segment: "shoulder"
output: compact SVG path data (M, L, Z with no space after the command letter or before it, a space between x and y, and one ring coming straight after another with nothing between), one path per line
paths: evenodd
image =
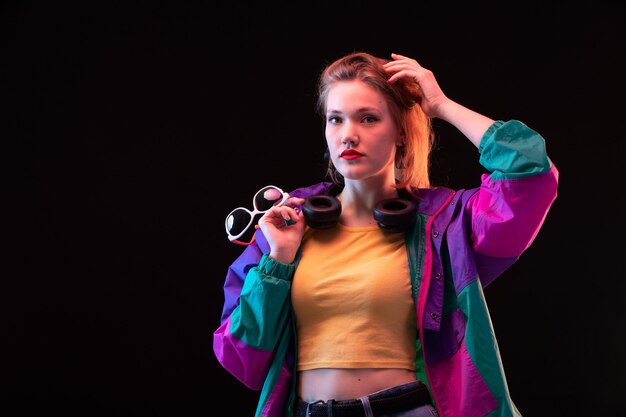
M305 198L313 195L317 195L326 193L326 191L330 189L333 184L330 182L319 182L317 183L300 187L295 189L288 192L289 195L293 197Z
M443 206L450 202L454 198L464 194L465 190L456 190L445 187L435 187L431 188L411 188L408 192L411 198L417 203L418 211L419 212L429 215L433 215Z

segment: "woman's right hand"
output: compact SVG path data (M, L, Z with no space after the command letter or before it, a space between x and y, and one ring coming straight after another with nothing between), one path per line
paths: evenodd
M289 264L294 261L304 233L305 225L305 218L301 211L293 206L300 206L306 201L302 198L290 197L283 205L273 207L264 214L258 222L259 227L263 233L270 246L270 250L269 257L281 263Z

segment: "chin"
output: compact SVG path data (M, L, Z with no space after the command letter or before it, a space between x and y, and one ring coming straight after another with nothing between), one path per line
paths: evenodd
M355 170L338 170L338 172L342 175L344 179L353 180L357 180L362 179L366 177L361 173L357 173L353 171Z
M363 180L373 177L373 175L369 174L359 174L352 172L345 173L341 172L339 173L343 176L344 180L356 181Z
M371 166L367 167L363 165L357 166L347 166L349 167L344 166L343 169L336 169L345 179L354 180L363 180L375 177L380 177L386 175L386 169L375 169Z

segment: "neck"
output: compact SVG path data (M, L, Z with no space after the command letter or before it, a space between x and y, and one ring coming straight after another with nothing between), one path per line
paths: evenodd
M347 180L341 193L338 197L342 205L342 223L348 225L356 223L360 225L369 224L376 224L373 220L373 210L375 205L379 202L385 199L394 198L398 197L397 189L392 186L393 183L388 180L382 181L351 181Z

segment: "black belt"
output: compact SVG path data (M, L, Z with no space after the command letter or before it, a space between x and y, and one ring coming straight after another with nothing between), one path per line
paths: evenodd
M415 408L423 405L430 404L430 395L426 386L423 382L418 381L400 392L387 394L384 392L372 394L368 396L371 408L374 416L378 416L395 413ZM365 412L361 400L356 399L338 401L330 400L326 402L317 402L309 404L302 400L298 400L295 409L295 417L365 417ZM308 405L309 415L306 414Z

